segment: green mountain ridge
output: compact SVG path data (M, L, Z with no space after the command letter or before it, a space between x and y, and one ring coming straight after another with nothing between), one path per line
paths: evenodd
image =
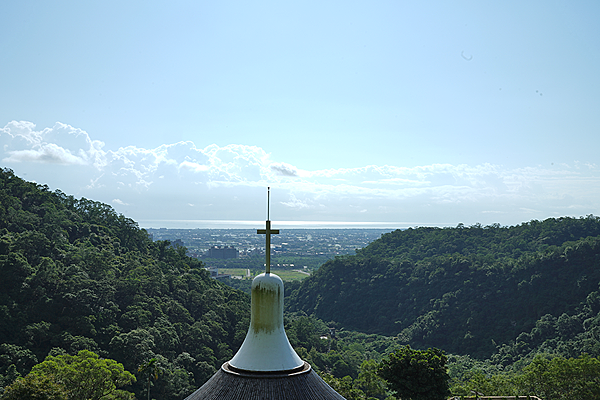
M363 360L378 360L406 343L415 348L436 347L450 353L452 376L467 376L471 370L499 371L517 369L539 353L576 357L583 353L600 357L600 217L589 216L532 221L515 227L479 226L448 228L418 228L386 234L352 256L341 256L325 263L310 278L286 286L286 328L291 344L317 371L341 379L349 376L357 380ZM242 344L249 322L250 297L211 278L199 260L186 256L186 248L172 248L167 240L153 242L135 221L118 214L107 204L73 197L21 179L8 169L0 169L0 390L48 356L89 350L123 364L131 372L154 358L162 373L152 384L152 397L167 400L184 398L209 378ZM141 399L148 395L142 379L128 389ZM319 339L330 327L337 328L335 341Z
M110 206L85 199L78 200L59 191L51 192L48 187L24 181L6 168L0 171L0 334L0 387L7 385L19 374L24 375L48 354L66 352L73 354L82 349L92 350L103 357L115 359L133 373L142 364L153 358L157 359L163 373L152 389L153 397L164 399L181 399L205 382L242 344L249 322L249 296L211 279L201 262L185 255L185 249L174 249L165 241L153 242L135 222L116 213ZM132 387L138 398L145 398L143 382L139 382Z
M543 316L575 315L591 293L597 291L600 280L600 218L592 216L580 218L564 218L533 221L512 227L501 227L497 225L448 228L415 228L386 234L352 256L339 257L326 263L312 276L304 280L298 289L291 294L287 303L287 310L311 314L326 321L334 321L348 328L363 332L397 336L402 341L418 348L437 347L456 354L466 354L479 358L487 358L496 352L501 344L509 344L524 332L530 332Z

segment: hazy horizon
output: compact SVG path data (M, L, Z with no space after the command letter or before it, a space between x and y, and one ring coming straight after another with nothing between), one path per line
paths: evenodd
M163 228L172 229L263 229L266 221L230 220L142 220L136 221L141 228L148 229L159 229ZM272 220L272 229L377 229L386 230L405 229L409 227L422 226L426 224L411 224L396 222L353 222L349 221L345 222L333 221L282 221ZM440 224L435 226L444 226Z

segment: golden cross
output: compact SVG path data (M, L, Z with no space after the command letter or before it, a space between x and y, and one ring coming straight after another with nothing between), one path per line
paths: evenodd
M267 212L266 229L258 229L257 234L266 234L266 274L270 274L270 256L271 252L270 247L271 243L271 239L270 234L279 234L279 230L271 229L271 221L269 220L270 186L268 189L268 201Z

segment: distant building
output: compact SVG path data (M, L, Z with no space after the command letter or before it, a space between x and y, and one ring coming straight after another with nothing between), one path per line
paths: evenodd
M211 278L218 279L229 278L232 276L229 274L219 274L219 270L218 267L207 267L206 270L208 270L211 276Z
M194 258L199 258L204 255L203 251L202 253L197 250L188 250L187 255Z
M180 247L184 247L184 243L181 239L177 239L173 241L171 241L170 246L171 247L176 248Z
M210 258L221 259L225 259L238 258L239 254L238 250L232 246L213 246L206 252L206 257Z
M256 256L264 254L264 252L262 249L258 248L249 248L244 252L244 256L249 257Z

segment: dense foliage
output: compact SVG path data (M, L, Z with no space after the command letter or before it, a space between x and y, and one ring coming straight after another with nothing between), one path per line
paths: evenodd
M111 359L100 359L98 355L87 350L81 350L75 355L64 354L56 356L48 356L42 363L35 365L29 374L24 378L20 378L6 389L2 400L48 397L47 388L52 388L53 396L60 395L69 400L129 400L134 398L134 394L118 388L136 381L135 376L124 369L123 365ZM39 382L45 382L45 387L40 387Z
M600 360L584 354L576 358L552 357L548 355L539 354L521 370L517 371L512 370L487 374L479 370L470 370L468 379L454 383L452 390L453 395L469 395L473 393L493 394L499 396L536 395L545 400L600 399Z
M447 357L440 349L415 350L405 346L383 359L378 369L378 374L387 381L390 389L400 398L406 400L445 400L450 394L446 365Z
M85 199L76 199L59 191L52 192L47 187L23 181L8 170L0 170L0 362L0 387L6 386L19 376L24 376L55 347L74 355L80 350L89 350L123 364L126 370L136 372L139 366L155 357L162 372L158 379L152 382L152 395L162 399L181 399L203 383L225 361L230 359L243 340L249 321L249 296L212 280L200 261L185 256L185 248L172 248L167 241L152 242L145 231L139 228L135 222L118 214L108 205ZM146 393L147 379L138 379L129 389L141 397Z
M303 359L307 360L325 381L348 400L394 400L393 394L397 389L385 390L415 373L421 377L403 380L409 383L419 382L417 389L437 387L441 389L438 394L446 393L448 382L452 396L471 396L475 393L491 396L516 396L535 395L546 400L600 398L600 358L582 354L572 357L559 355L560 349L555 349L553 353L546 352L550 347L547 341L554 343L558 338L546 339L543 344L527 351L520 356L516 353L511 364L504 358L506 346L502 346L490 359L476 360L467 355L448 355L446 364L448 375L440 367L437 374L432 374L429 382L421 378L426 375L418 373L418 360L434 360L433 365L442 366L443 354L439 349L415 350L399 345L397 338L347 331L343 330L325 339L326 324L314 317L298 316L288 322L286 329L291 341ZM376 372L386 368L394 359L415 360L417 368L405 367L391 369L392 373L383 377ZM425 398L436 391L421 393ZM403 398L411 397L411 393L405 391ZM555 328L549 327L549 333ZM576 336L571 340L578 340Z
M522 333L531 331L543 322L537 322L545 316L560 324L559 331L566 335L565 329L574 334L579 330L600 329L596 298L588 299L589 308L577 310L590 294L598 289L600 278L600 218L589 216L584 218L565 218L534 221L513 227L481 226L446 228L416 228L386 234L352 256L339 257L326 263L289 296L288 309L313 314L326 321L335 321L351 329L367 332L397 335L400 340L417 348L438 347L450 353L467 354L480 358L492 356L499 345L512 342ZM547 332L540 328L533 336L521 338L534 346L546 338Z

